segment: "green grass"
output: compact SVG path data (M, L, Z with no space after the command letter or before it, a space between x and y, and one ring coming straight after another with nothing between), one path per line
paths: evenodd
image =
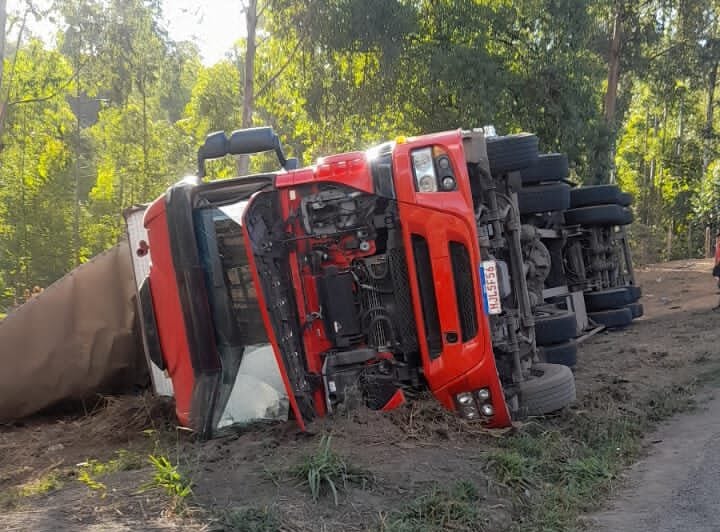
M351 465L342 457L331 449L331 436L323 436L316 452L309 456L305 457L304 461L299 464L292 469L292 474L301 481L301 485L308 487L314 501L318 501L324 495L332 493L335 505L339 505L339 492L346 490L349 484L360 485L363 489L372 483L372 475L366 471Z
M192 494L192 483L186 474L182 472L165 455L149 455L149 461L153 468L153 475L151 481L145 485L145 489L156 488L163 490L169 496L178 502L182 501Z
M259 508L238 508L224 512L216 522L224 531L241 532L275 532L281 529L281 521L273 509L269 508L257 509Z
M448 489L436 487L427 494L420 496L405 509L391 514L383 519L380 526L381 532L440 532L448 530L463 532L473 532L490 531L490 521L486 512L491 511L486 509L479 498L477 489L472 483L462 481Z
M0 509L5 510L15 508L20 505L24 499L37 497L48 494L61 488L63 484L60 471L54 470L43 475L20 486L8 488L0 492Z
M116 457L105 462L92 459L82 463L78 464L77 479L93 491L99 491L104 495L107 489L106 485L98 480L98 478L120 471L127 471L140 469L143 464L139 456L123 449L116 451Z
M659 422L677 413L693 408L693 386L674 386L658 392L641 404L630 407L615 403L610 397L603 397L593 405L591 397L585 406L574 413L526 424L521 430L499 441L499 448L487 454L487 468L502 492L512 501L516 518L512 529L518 532L568 530L574 529L579 514L596 509L598 504L613 488L621 471L641 453L643 436Z
M56 471L53 471L45 475L24 485L19 488L19 495L22 497L32 497L46 494L56 490L62 487L62 481L60 479L60 473Z

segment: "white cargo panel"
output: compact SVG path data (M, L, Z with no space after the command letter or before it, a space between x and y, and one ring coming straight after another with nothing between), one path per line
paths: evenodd
M149 275L150 267L150 253L140 256L136 253L141 241L147 242L147 232L143 224L143 219L147 206L136 206L128 209L124 212L135 280L138 291L144 280ZM150 369L151 379L154 392L159 396L174 396L172 382L167 376L149 357L144 335L143 342L147 362ZM139 299L137 297L137 308L140 316L142 311Z

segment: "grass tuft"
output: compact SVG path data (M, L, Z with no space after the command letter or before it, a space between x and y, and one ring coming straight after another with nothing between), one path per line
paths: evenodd
M59 471L55 470L41 476L20 486L8 488L0 491L0 510L7 510L15 508L21 505L23 499L36 497L48 494L59 489L64 485Z
M119 471L127 471L140 469L142 466L142 462L139 456L123 449L116 451L116 458L104 462L93 459L78 464L78 470L77 479L93 491L100 491L104 497L106 490L106 485L96 479Z
M494 478L508 493L515 506L516 519L513 531L572 530L580 513L594 510L603 496L612 490L622 469L641 453L643 436L659 422L677 413L694 408L693 386L675 386L659 391L640 404L629 405L604 393L587 396L577 410L560 416L526 424L521 429L499 441L499 448L488 453L487 465Z
M339 492L347 489L348 484L360 485L364 490L372 481L372 475L366 471L348 464L346 460L331 449L331 436L323 436L316 452L309 456L292 470L292 474L301 481L301 485L308 486L313 499L316 503L324 494L332 493L335 505L339 505Z
M274 510L266 507L261 509L257 508L239 508L227 511L220 517L216 523L223 531L242 532L275 532L281 529L281 523L279 518Z
M192 493L192 482L185 473L181 472L176 465L174 465L166 455L149 455L150 464L153 468L153 475L149 482L145 483L140 490L145 491L152 489L159 489L163 491L171 498L174 510L181 514L187 499Z
M484 507L479 499L478 491L472 483L461 481L449 489L435 488L429 493L418 498L403 511L393 513L384 519L380 527L382 532L439 532L447 530L472 532L481 532L490 529L490 521Z
M49 493L62 487L59 472L53 471L20 487L19 494L22 497L30 497L42 495Z

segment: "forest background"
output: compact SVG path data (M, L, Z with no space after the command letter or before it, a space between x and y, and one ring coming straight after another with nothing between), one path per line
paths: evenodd
M703 255L707 227L714 231L720 222L720 153L718 149L718 65L720 61L720 4L715 0L237 0L236 7L246 22L243 33L222 60L205 65L195 42L173 40L167 33L160 0L23 0L15 10L0 2L0 312L35 286L46 286L76 266L117 242L124 230L122 211L129 206L150 201L184 175L194 172L197 147L208 132L260 125L273 125L290 154L306 164L325 154L365 148L396 136L492 124L500 134L528 131L538 134L543 152L567 152L575 181L586 184L616 182L635 195L632 235L636 260L641 263ZM266 168L270 160L261 158L213 163L209 173L221 177ZM37 21L54 28L52 36L32 31Z

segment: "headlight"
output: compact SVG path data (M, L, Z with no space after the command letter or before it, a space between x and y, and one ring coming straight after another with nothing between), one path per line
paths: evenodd
M472 393L466 392L455 395L458 414L463 418L468 419L476 419L479 415L476 403Z
M462 406L464 406L469 405L473 403L473 399L472 394L468 392L463 392L465 393L461 393L456 396L457 400L458 403Z
M470 420L476 419L481 416L486 419L494 415L494 408L491 402L491 394L489 388L482 388L471 392L461 392L454 397L457 408L457 412L462 418Z
M438 186L432 151L432 148L424 148L422 149L414 150L411 154L413 169L415 177L417 190L424 193L437 191Z
M448 191L454 190L456 185L455 180L452 176L447 176L442 179L442 186L443 190Z

